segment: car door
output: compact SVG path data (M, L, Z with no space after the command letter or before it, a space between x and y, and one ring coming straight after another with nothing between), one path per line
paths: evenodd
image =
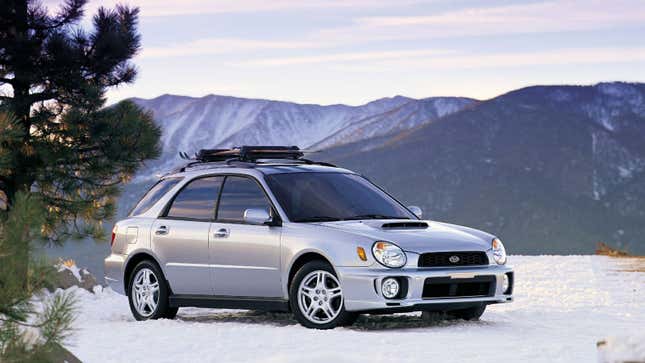
M209 266L209 236L210 224L214 219L216 202L224 178L215 176L195 179L186 184L175 196L167 209L155 222L152 228L153 249L165 266L165 273L174 294L212 295L212 284Z
M272 209L269 201L260 184L253 178L245 176L227 176L223 185L217 209L216 220L211 226L210 237L210 257L214 295L241 297L282 297L281 286L280 261L280 247L281 227L264 225L248 224L244 222L244 210L252 208L263 208L271 213Z

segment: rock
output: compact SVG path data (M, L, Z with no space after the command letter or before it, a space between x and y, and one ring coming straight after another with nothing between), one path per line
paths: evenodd
M76 286L84 289L90 292L93 292L95 286L98 285L95 277L86 269L78 270L77 266L69 267L62 265L58 265L57 268L56 276L53 288L67 289L73 286Z
M79 282L75 275L70 270L66 269L61 270L57 271L57 275L54 287L55 288L67 289L73 286L79 286Z
M81 363L82 361L75 356L68 350L58 344L54 344L53 348L51 350L46 357L48 362L57 363Z
M88 271L84 268L81 272L81 274L82 280L80 286L81 287L93 293L93 289L97 284L96 278Z

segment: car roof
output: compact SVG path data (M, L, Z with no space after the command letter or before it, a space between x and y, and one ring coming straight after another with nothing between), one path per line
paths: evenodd
M305 173L309 172L322 173L349 173L354 174L354 172L347 169L336 167L312 164L280 163L271 163L251 164L243 166L235 164L230 165L219 163L206 163L195 165L185 171L166 174L162 178L183 176L181 177L190 177L190 178L203 175L235 173L236 174L245 174L258 176L263 175L267 175L293 173Z

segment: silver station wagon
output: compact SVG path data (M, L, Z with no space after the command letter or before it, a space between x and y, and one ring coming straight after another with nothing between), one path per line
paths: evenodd
M304 153L296 147L245 146L231 149L202 150L184 167L161 178L136 205L128 218L117 222L113 230L111 254L105 260L106 279L114 290L127 295L132 313L137 320L175 318L179 307L234 308L292 312L301 324L310 328L325 329L352 324L360 313L378 314L417 311L440 311L462 319L478 319L488 304L512 302L513 272L507 265L505 247L496 236L471 228L422 219L419 207L406 207L365 178L351 171L304 158Z

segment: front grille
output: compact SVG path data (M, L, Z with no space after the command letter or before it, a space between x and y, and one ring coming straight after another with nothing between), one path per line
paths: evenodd
M475 251L477 252L449 252L427 253L419 255L418 267L434 267L457 266L488 265L489 261L485 252Z
M470 297L480 297L493 296L495 291L495 276L478 276L470 279L453 279L449 277L427 278L425 281L422 296L425 299L451 298Z

